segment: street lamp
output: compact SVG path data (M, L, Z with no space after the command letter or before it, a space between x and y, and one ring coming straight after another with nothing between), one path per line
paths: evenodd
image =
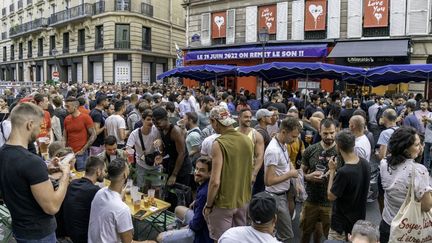
M269 35L268 28L264 27L259 30L259 41L261 42L262 46L262 64L266 63L265 62L265 46L267 43L269 39ZM261 77L261 105L263 105L264 101L264 81Z

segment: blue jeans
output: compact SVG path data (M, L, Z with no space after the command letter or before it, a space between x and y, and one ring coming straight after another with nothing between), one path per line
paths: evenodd
M84 171L86 166L86 161L88 157L88 152L87 150L81 155L76 155L76 161L75 166L77 171Z
M14 236L17 243L56 243L57 239L56 238L55 231L47 236L41 239L35 240L29 240L18 238L15 236Z
M431 172L431 155L430 150L431 152L432 143L425 143L424 149L424 153L423 162L424 166L426 167L429 172Z

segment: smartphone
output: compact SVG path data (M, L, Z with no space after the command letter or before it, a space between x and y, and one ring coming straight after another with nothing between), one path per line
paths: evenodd
M143 218L147 211L145 210L140 210L133 216L136 218Z

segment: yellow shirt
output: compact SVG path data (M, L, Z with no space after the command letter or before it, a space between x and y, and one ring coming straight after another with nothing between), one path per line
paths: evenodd
M304 146L303 141L299 138L296 138L298 139L290 144L286 144L291 163L295 167L293 168L297 168L296 164L298 155L299 152L303 151L305 147Z

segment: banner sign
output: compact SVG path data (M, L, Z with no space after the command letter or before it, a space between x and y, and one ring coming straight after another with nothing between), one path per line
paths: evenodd
M276 25L277 21L276 16L277 12L276 5L272 5L268 6L262 6L258 8L258 13L259 29L266 28L268 29L269 34L276 34Z
M305 8L306 6L305 13L305 31L310 31L325 30L326 28L326 19L327 7L326 5L327 1L325 0L316 0L312 1L306 1Z
M365 28L386 27L388 26L388 16L389 11L388 6L389 8L388 0L364 0L364 23L363 23Z
M185 57L185 61L208 60L225 60L248 59L253 59L262 58L263 54L262 48L258 47L251 47L247 48L241 48L206 50L194 51L190 51L186 53ZM319 44L317 45L296 45L274 46L269 46L265 48L264 55L265 58L301 58L312 57L316 58L323 57L327 56L327 44Z
M216 13L212 13L211 22L212 20L211 34L212 32L212 38L222 38L226 37L226 12L220 12Z

